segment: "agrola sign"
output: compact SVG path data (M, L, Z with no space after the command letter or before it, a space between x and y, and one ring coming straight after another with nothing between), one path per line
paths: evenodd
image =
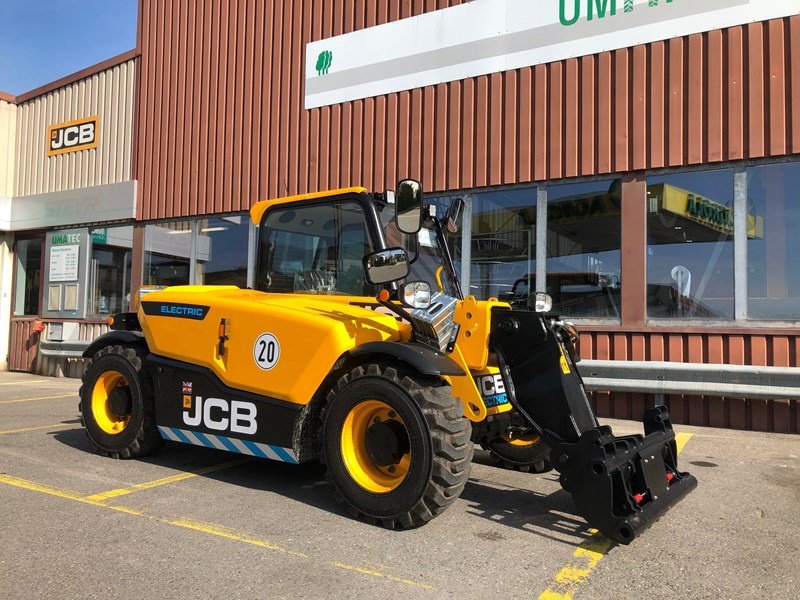
M98 147L98 136L99 116L94 116L48 126L48 139L47 156L53 156L75 151L91 149Z

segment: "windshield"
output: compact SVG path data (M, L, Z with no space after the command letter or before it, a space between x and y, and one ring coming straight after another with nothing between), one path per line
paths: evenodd
M417 235L418 258L410 265L410 274L406 281L425 281L431 286L431 290L435 291L440 289L436 274L440 266L446 269L447 261L440 246L434 229L423 227ZM391 210L384 210L381 214L381 219L388 247L402 247L407 249L409 256L413 261L415 248L409 236L402 233L396 227ZM442 272L440 278L444 293L453 297L459 296L446 273Z

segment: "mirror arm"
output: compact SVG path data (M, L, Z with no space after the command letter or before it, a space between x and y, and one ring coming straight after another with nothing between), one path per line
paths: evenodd
M409 313L401 306L395 304L390 301L384 301L377 297L376 298L378 303L407 321L413 325L412 319Z
M419 257L419 243L418 239L419 231L415 234L403 234L409 237L412 241L413 247L413 257L409 261L409 265L413 265L417 261Z
M447 264L447 271L454 289L456 292L458 299L464 299L463 291L456 275L456 271L453 259L441 224L438 218L433 217L434 226L436 233L438 242L442 248Z

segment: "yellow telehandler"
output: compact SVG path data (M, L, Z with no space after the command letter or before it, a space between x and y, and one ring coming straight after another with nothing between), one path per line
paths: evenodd
M544 293L531 298L533 310L514 310L506 303L463 296L446 237L457 230L464 203L457 198L441 218L423 200L422 185L415 180L402 180L393 192L370 194L360 187L258 202L250 213L259 230L255 290L228 286L177 286L142 294L137 311L112 316L112 330L92 343L83 356L91 359L81 387L81 411L88 438L99 453L119 459L142 456L169 440L292 463L323 460L332 485L354 514L389 528L410 528L426 523L452 503L466 485L475 442L483 445L505 464L544 470L551 463L584 519L611 539L626 544L697 485L694 476L678 471L675 438L667 411L661 406L644 414L645 435L615 437L609 427L598 425L575 365L576 329L550 313L550 300Z

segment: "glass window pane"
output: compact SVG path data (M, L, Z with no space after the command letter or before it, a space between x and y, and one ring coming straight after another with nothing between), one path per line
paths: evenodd
M289 293L342 294L365 296L374 295L374 286L367 284L361 259L374 248L369 235L363 210L358 203L348 201L297 207L274 209L268 213L260 231L260 259L257 288L266 292Z
M190 220L147 225L145 231L145 243L143 285L161 285L168 286L188 284L190 280L189 275L191 248L192 229Z
M21 240L17 243L16 258L16 279L14 309L14 316L34 316L39 314L39 308L42 250L43 240L37 239L33 240Z
M535 256L537 187L530 187L473 194L473 206L470 290L464 291L481 299L494 297L517 304L526 305L528 296L527 291L529 282L535 288ZM460 238L454 245L460 249Z
M104 315L129 311L130 302L133 226L93 229L91 233L92 243L89 284L90 288L87 311L88 315Z
M195 280L197 284L216 285L233 285L243 288L247 287L247 261L249 226L249 218L245 215L234 215L230 216L200 220L198 236L196 276Z
M648 301L648 317L653 318L679 318L732 319L734 309L734 256L733 171L729 170L674 174L648 178L647 186L648 210L647 289Z
M800 186L800 163L786 163L748 169L749 214L748 219L748 255L749 317L753 319L769 319L800 320L800 264L797 259L800 254L800 203L796 200Z
M605 180L548 187L547 268L547 293L551 295L554 303L553 310L564 316L607 318L620 318L621 270L621 180Z

